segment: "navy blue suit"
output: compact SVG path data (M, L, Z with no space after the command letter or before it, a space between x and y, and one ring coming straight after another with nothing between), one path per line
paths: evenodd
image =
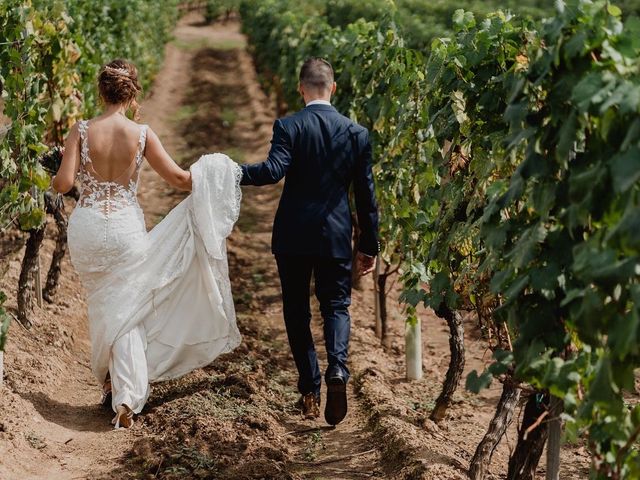
M309 291L311 275L315 276L315 288L324 322L324 330L329 366L327 373L337 371L348 378L347 358L350 324L348 309L351 296L352 238L352 220L348 190L353 189L360 233L359 251L374 257L378 252L378 216L371 165L371 147L367 130L338 113L334 107L315 103L290 116L276 120L268 159L262 163L243 166L242 184L257 186L276 183L286 176L285 183L273 226L272 251L276 256L282 287L284 316L289 340L300 376L299 389L301 393L319 392L321 378L310 329Z

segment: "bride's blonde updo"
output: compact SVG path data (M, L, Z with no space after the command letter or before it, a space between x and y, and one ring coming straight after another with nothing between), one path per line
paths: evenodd
M137 96L142 90L138 80L138 74L136 66L127 60L117 59L102 67L98 77L98 84L100 96L108 104L127 104L132 110L134 118L138 119L139 106L137 102Z

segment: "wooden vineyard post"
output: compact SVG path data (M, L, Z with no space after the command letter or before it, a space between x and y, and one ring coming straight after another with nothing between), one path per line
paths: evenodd
M418 380L422 378L422 354L421 331L421 323L420 318L416 317L413 322L407 322L405 332L405 342L407 377L408 380Z
M562 425L560 416L563 408L562 400L556 397L552 396L550 400L550 408L549 430L547 442L547 455L546 480L560 480L560 450Z
M4 351L0 350L0 387L4 386L3 385L4 371L4 366L3 359L4 361L3 355L4 357Z
M374 288L375 304L375 333L377 338L382 339L382 319L381 315L380 294L379 290L378 281L380 273L380 256L376 257L375 269L373 277Z

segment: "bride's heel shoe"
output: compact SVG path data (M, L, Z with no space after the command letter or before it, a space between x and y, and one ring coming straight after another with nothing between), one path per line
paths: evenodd
M112 421L115 429L122 428L130 428L133 424L133 412L127 405L123 404L117 407L117 411L116 415Z

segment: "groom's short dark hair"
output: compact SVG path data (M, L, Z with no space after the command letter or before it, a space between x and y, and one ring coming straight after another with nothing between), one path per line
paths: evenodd
M317 57L309 57L303 64L300 71L299 78L300 84L317 90L322 90L331 89L334 82L334 73L331 64L325 59Z

